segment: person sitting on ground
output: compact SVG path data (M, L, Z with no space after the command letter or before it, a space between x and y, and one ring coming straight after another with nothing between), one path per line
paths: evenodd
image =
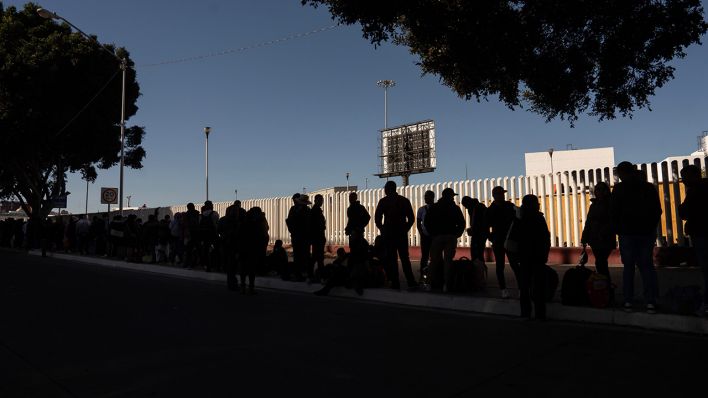
M313 294L320 296L328 295L332 288L338 286L347 286L351 284L351 270L348 263L349 256L346 252L344 248L339 248L337 251L337 257L330 265L326 266L323 275L326 280L325 286ZM363 294L363 290L358 287L357 292L359 295Z
M286 251L283 247L283 241L279 239L275 241L274 246L272 252L268 255L267 264L269 273L275 272L279 275L285 279L284 276L287 272L288 264L288 256Z

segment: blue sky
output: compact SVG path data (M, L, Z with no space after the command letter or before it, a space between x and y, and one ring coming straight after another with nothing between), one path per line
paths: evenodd
M578 148L614 146L616 159L643 162L656 161L672 155L687 155L696 149L696 136L708 128L708 47L690 46L687 58L675 62L677 77L652 98L652 111L640 110L632 118L603 121L582 117L573 129L564 121L545 122L544 118L524 110L511 111L492 97L488 102L463 101L433 76L423 76L405 47L386 45L376 48L363 39L357 26L345 26L287 42L193 62L148 67L149 64L247 46L334 24L326 10L300 6L299 0L179 1L46 0L39 3L104 41L128 48L134 58L142 94L139 113L127 122L146 126L144 169L126 170L124 195L132 195L131 204L154 206L204 201L204 126L210 126L210 200L232 200L236 188L240 199L289 195L293 192L346 184L345 172L351 172L350 183L363 187L368 176L369 187L381 186L383 181L372 175L377 172L377 133L383 125L383 90L375 85L378 79L395 79L397 86L389 90L389 126L431 118L436 121L438 169L434 173L411 176L411 184L464 179L466 163L470 178L523 174L524 153L574 145ZM89 211L104 210L99 204L99 187L118 187L118 167L100 172L98 180L90 187ZM83 213L86 187L78 175L69 177L69 210ZM21 6L25 2L10 0L4 4Z

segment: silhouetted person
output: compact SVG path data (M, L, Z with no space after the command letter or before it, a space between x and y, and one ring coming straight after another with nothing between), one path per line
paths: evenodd
M367 261L369 245L364 236L365 230L371 219L370 215L364 206L358 200L358 196L356 192L349 193L349 206L347 210L347 224L345 228L345 234L349 236L349 246L350 250L348 262L352 271L353 286L359 295L363 294L363 288L368 285L368 277L369 273Z
M694 248L697 262L702 268L704 280L704 303L703 310L708 317L708 180L702 177L700 168L694 165L685 166L681 171L681 177L686 189L686 196L683 202L679 207L679 214L682 220L686 220L685 231L690 238Z
M591 201L581 239L582 246L590 245L595 259L595 266L598 273L606 276L611 286L611 279L608 264L608 258L617 245L615 234L612 229L611 208L611 192L609 186L603 182L599 182L595 185L594 192L594 197ZM610 301L614 301L614 290L610 288Z
M310 240L312 257L307 270L309 281L312 283L319 283L318 279L324 268L324 255L326 240L326 222L322 208L324 200L322 195L317 194L314 198L314 204L310 212L308 232L310 236ZM317 266L317 270L315 273L315 263Z
M491 230L489 240L491 241L496 265L496 272L497 278L501 292L501 296L505 299L511 297L507 287L504 269L505 267L505 256L509 260L509 264L514 274L518 284L520 276L518 260L511 254L506 252L504 245L507 234L512 223L516 216L516 208L513 203L505 199L506 190L500 186L496 186L492 191L493 201L487 210L486 215L487 222Z
M302 273L309 268L310 260L310 256L309 249L310 245L308 232L310 209L308 206L310 203L309 198L305 195L295 194L292 198L294 204L290 209L286 220L286 224L291 235L291 240L293 249L294 263L294 270L293 274L296 281L304 281Z
M89 238L91 225L88 219L83 215L79 215L75 226L76 230L76 235L77 249L80 254L88 254L89 250L90 242Z
M157 261L156 250L158 245L159 231L159 223L155 214L150 214L147 221L142 227L141 236L142 244L145 254L150 255L150 263L156 263Z
M158 241L156 257L156 261L159 263L166 262L169 257L170 229L171 216L165 215L162 220L158 221Z
M274 244L272 252L268 256L267 260L269 271L275 271L282 277L287 270L288 264L288 255L286 251L283 246L283 240L276 240Z
M656 271L653 264L653 250L656 239L656 231L662 212L659 196L654 186L642 179L633 164L625 161L620 163L617 167L617 173L622 182L615 184L611 197L611 212L613 231L619 235L619 246L622 262L624 266L623 279L623 285L624 307L627 312L632 310L634 298L634 284L635 266L639 268L644 287L644 295L648 313L655 313L658 294L658 283Z
M213 208L213 203L210 201L206 201L202 209L199 225L200 245L200 257L202 265L205 267L206 272L210 272L215 264L216 257L215 253L218 253L218 246L217 248L218 239L217 228L219 217L218 213Z
M384 191L386 196L379 201L375 213L375 223L381 234L386 250L387 275L391 281L391 288L400 289L399 275L397 257L400 257L403 271L406 278L409 290L417 289L418 285L413 274L408 249L408 234L415 221L413 210L410 201L396 192L396 185L394 181L389 181L385 184Z
M465 229L465 220L461 210L454 200L456 195L453 189L445 188L442 192L441 197L434 205L430 206L425 217L424 226L432 238L430 253L431 261L431 286L435 289L442 287L443 292L451 291L453 284L453 277L452 262L456 251L457 241Z
M198 259L199 246L200 240L200 213L195 209L195 205L192 203L187 203L187 211L183 215L184 229L185 255L184 266L189 269L193 268Z
M100 217L94 215L93 221L90 228L90 234L94 240L95 250L95 254L101 256L106 254L106 227L107 214L103 213Z
M321 296L328 295L332 288L338 286L347 286L350 282L350 266L348 263L349 257L344 248L339 248L337 251L337 257L331 264L326 267L324 274L326 277L326 282L323 288L313 293L316 295Z
M129 214L124 225L124 244L126 248L126 260L132 262L140 262L140 257L138 248L139 244L138 237L139 239L139 233L140 223L135 214Z
M461 203L468 213L470 221L470 226L466 231L471 240L470 251L470 259L473 260L485 261L484 252L487 240L489 236L489 226L486 217L487 208L484 204L480 203L478 199L469 197L462 197Z
M424 199L425 205L421 206L417 211L416 224L420 239L421 248L420 269L420 278L423 278L424 271L428 265L430 254L430 249L432 242L432 238L431 236L425 227L424 222L428 210L435 202L435 193L429 190L424 193Z
M169 259L171 264L182 263L185 261L184 255L185 249L185 226L183 218L184 213L176 212L169 225L170 231Z
M227 276L227 288L233 291L237 290L238 283L235 277L237 270L237 256L236 252L237 242L236 234L237 230L237 224L235 208L230 205L226 210L225 215L219 219L217 230L220 242L219 245L221 252L221 260Z
M535 318L539 320L546 320L546 305L547 277L545 267L550 249L550 235L544 215L539 211L540 207L538 199L535 195L527 195L522 198L521 217L516 227L518 231L519 256L521 277L519 281L521 312L521 317L530 318L532 313L532 299L535 310ZM533 297L530 296L533 289Z
M247 211L243 227L243 234L240 233L242 258L239 262L241 281L241 293L246 294L246 279L248 276L248 294L255 294L254 286L256 270L264 268L267 247L269 239L269 226L263 212L260 207L253 207Z

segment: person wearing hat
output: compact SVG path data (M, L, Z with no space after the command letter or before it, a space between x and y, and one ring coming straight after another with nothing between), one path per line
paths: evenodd
M491 232L489 240L491 241L496 264L496 273L502 298L506 299L511 296L506 284L505 273L505 256L508 258L510 266L514 274L518 285L520 276L518 260L506 252L504 245L509 229L516 216L516 206L505 198L506 190L500 186L495 186L492 191L493 201L487 210L486 218L488 223L491 228Z
M442 282L442 289L444 293L452 288L452 262L455 255L458 239L462 234L465 228L465 220L461 210L453 198L457 195L452 188L446 188L442 191L441 198L435 204L428 209L424 222L425 229L433 237L430 251L431 263L431 285L433 289L439 289Z
M651 314L656 313L656 303L658 296L658 283L656 271L653 263L653 248L655 244L657 233L657 229L662 213L661 205L658 193L653 184L646 182L632 163L624 161L618 164L616 171L621 181L614 186L611 197L611 223L613 230L619 237L619 246L621 259L624 268L623 275L623 294L625 311L631 312L633 308L635 267L639 269L644 287L644 295L647 312Z
M286 224L291 235L291 240L293 249L294 263L294 268L293 273L296 281L304 281L302 274L307 268L310 262L310 256L309 249L310 245L308 229L310 216L309 199L307 195L301 195L296 193L292 198L294 204L289 210L286 220Z
M418 288L418 284L413 274L408 247L408 234L415 221L413 210L410 201L396 192L396 182L388 181L384 187L385 196L378 203L375 212L375 223L381 234L387 254L386 258L387 272L392 288L398 290L400 286L397 257L400 256L402 268L406 278L409 290L414 290Z

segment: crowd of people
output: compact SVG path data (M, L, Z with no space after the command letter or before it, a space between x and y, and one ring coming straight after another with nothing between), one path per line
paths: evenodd
M465 196L459 202L468 214L468 225L452 188L445 188L437 202L433 191L424 192L424 204L415 215L410 200L397 193L395 181L388 181L384 187L385 196L377 204L373 219L379 234L372 245L364 237L371 217L354 192L350 192L345 232L349 240L349 253L340 247L332 264L325 265L326 221L323 211L323 196L315 195L313 204L306 194L294 194L286 222L291 238L293 258L291 263L281 240L276 241L271 253L267 254L269 228L266 216L260 208L243 209L239 200L229 207L221 218L208 200L199 212L191 202L186 211L158 219L156 212L144 222L134 215L109 219L107 213L89 220L85 217L54 217L44 222L41 234L42 249L100 255L139 262L164 263L227 273L227 288L254 295L255 275L277 275L286 280L322 284L316 295L326 295L334 286L348 286L362 294L365 288L386 286L400 290L399 260L408 291L418 290L423 280L427 289L444 293L451 292L456 271L454 265L458 239L466 232L470 237L469 259L484 264L487 241L491 244L502 299L512 297L504 274L507 261L517 282L522 317L545 319L546 266L550 250L550 233L536 194L523 196L520 208L506 199L504 187L492 189L493 201L488 208L477 199ZM622 306L626 311L634 311L634 272L638 269L642 279L646 312L655 313L659 294L657 274L652 260L662 208L657 190L633 164L623 161L617 167L618 182L612 191L606 183L597 182L580 243L592 248L597 272L611 281L608 265L609 256L618 246L623 265ZM708 304L708 185L699 167L689 165L680 172L687 192L679 211L704 276L704 302ZM0 223L0 245L22 247L26 223L7 220ZM409 232L415 224L419 233L421 245L420 267L416 278L410 259L408 241ZM614 301L614 285L610 286L610 301Z

